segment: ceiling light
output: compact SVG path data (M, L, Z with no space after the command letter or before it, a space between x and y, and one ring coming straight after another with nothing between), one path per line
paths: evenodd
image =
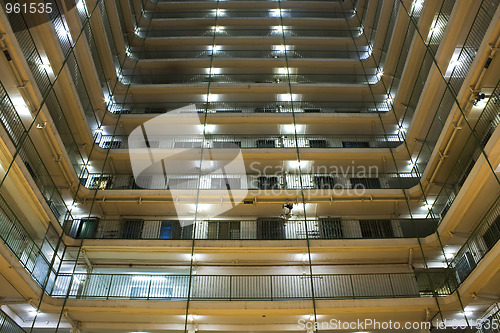
M214 29L212 30L215 30L215 32L220 33L218 32L222 32L226 29L225 28L224 26L216 26L212 28Z
M272 26L272 31L275 33L283 33L284 29L285 28L281 25L277 26Z
M277 73L281 75L285 75L288 74L289 70L288 72L288 68L284 67L283 68L279 68L277 69Z
M212 45L210 46L209 47L209 51L211 51L215 53L216 52L220 51L220 46L216 45Z
M282 14L282 10L280 9L270 9L269 12L269 16L272 17L280 17Z
M226 14L226 10L224 9L216 9L212 12L216 15L219 16L224 16Z

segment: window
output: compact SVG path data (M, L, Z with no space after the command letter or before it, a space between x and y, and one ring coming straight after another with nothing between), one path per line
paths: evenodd
M100 219L96 217L95 218L91 218L81 219L78 225L78 228L76 232L76 238L81 239L83 239L94 238L97 228Z
M213 148L233 148L240 147L241 149L241 142L231 141L223 141L225 142L219 141L214 141L213 144Z
M331 176L314 176L314 182L315 188L322 189L334 189L335 187L336 181L335 183L335 178Z
M262 108L256 108L255 111L257 113L273 113L277 112L277 109L273 107L266 107Z
M124 220L123 224L122 237L124 239L140 239L144 223L144 220L140 219L135 219L133 220Z
M316 139L311 139L310 138L309 143L310 148L327 148L327 142L326 140Z
M180 239L182 229L181 228L179 221L161 221L160 230L160 239Z
M283 219L262 219L258 218L257 221L257 239L270 240L272 239L275 240L285 239L285 225Z
M240 221L208 221L208 239L240 239Z
M344 141L342 142L343 148L369 148L369 142L365 141Z
M260 176L262 177L258 177L259 190L260 189L264 189L262 190L271 189L279 189L280 187L278 180L278 177L270 177Z
M256 142L257 148L275 148L275 140L257 140Z
M321 108L304 108L304 112L307 113L319 113L321 112Z
M375 189L380 189L381 187L380 182L378 178L350 178L351 186L352 189L358 188Z
M327 239L336 239L343 238L343 233L341 220L338 218L320 218L319 221L319 226L320 238Z
M488 251L497 243L500 238L500 216L495 219L495 220L482 236Z
M390 220L360 220L361 233L363 238L390 238L394 237L393 229L392 228L392 224Z
M241 179L237 178L212 178L211 181L211 189L225 189L229 190L234 189L241 189Z
M121 147L121 141L119 141L113 140L115 141L106 141L102 142L101 146L102 148L106 148L117 149Z

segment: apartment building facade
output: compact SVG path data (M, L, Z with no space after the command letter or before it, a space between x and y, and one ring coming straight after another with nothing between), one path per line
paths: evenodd
M276 0L200 0L196 1L104 0L1 1L0 19L0 123L0 332L397 332L461 331L498 332L500 289L500 179L500 105L498 53L500 32L498 0Z

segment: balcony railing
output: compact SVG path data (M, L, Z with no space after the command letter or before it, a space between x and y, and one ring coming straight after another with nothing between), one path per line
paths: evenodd
M346 74L272 74L265 73L258 74L173 74L151 75L138 74L136 75L121 75L120 79L123 83L140 84L183 84L206 83L231 84L238 83L273 84L286 84L290 83L299 84L312 84L316 83L327 84L356 84L360 85L369 84L376 84L381 78L375 74L368 77L364 75Z
M369 51L349 51L327 50L313 50L287 49L285 55L285 50L271 50L265 49L261 50L251 49L226 49L226 47L220 47L217 52L213 52L209 49L165 51L152 51L130 50L129 52L131 57L137 59L179 59L186 58L190 59L194 58L203 60L208 57L233 59L236 58L251 58L276 59L280 58L297 59L353 59L358 60L367 58L371 55Z
M254 27L244 28L225 28L224 30L218 31L211 27L203 29L188 29L178 30L174 29L152 30L145 30L140 28L135 32L136 36L143 38L192 37L213 37L214 34L221 37L276 37L280 38L284 35L288 37L314 37L337 38L355 38L361 35L361 29L354 29L350 30L344 29L304 29L287 27L278 25L270 27L266 29L255 29Z
M154 300L186 300L188 296L192 300L269 300L296 300L312 298L311 277L314 285L314 297L318 299L355 299L378 298L411 298L420 297L420 293L418 280L419 276L412 273L372 274L337 274L307 275L192 275L191 288L189 288L190 275L153 275L139 274L135 275L103 274L58 274L53 287L47 291L52 297L65 297L81 299L131 299ZM454 290L450 285L448 292Z
M66 234L74 238L83 239L142 239L185 240L189 239L204 240L290 240L313 239L377 239L425 237L433 232L438 221L431 219L370 219L358 220L335 218L319 218L310 220L275 218L260 218L256 220L203 220L190 223L173 220L116 219L101 219L97 217L71 220L66 221L64 227Z
M304 135L298 134L295 139L295 135L221 135L206 134L204 140L197 136L180 135L170 139L159 137L148 137L150 146L156 148L200 148L202 145L207 148L223 148L230 143L234 147L238 146L241 148L349 148L395 148L404 142L402 137L398 135L378 136L373 136L359 135L355 136L335 135ZM105 135L97 134L94 142L102 148L123 149L128 149L128 136L120 135Z
M373 175L367 177L345 176L318 173L312 174L279 174L273 175L247 174L221 174L175 174L148 176L140 180L141 186L137 185L132 174L86 173L80 180L81 184L90 189L103 190L145 189L208 190L226 190L228 184L233 191L238 189L261 190L267 190L271 193L288 190L317 190L318 194L327 194L337 190L347 190L351 189L361 191L368 189L406 189L417 185L419 181L419 176L413 172L401 173L389 173Z
M292 112L297 113L311 114L332 113L368 113L387 112L389 109L387 103L382 102L366 104L357 102L327 101L298 101L294 102L268 101L257 102L253 101L240 101L236 102L230 101L204 103L192 101L188 102L143 103L116 103L111 106L110 111L114 113L129 114L159 114L164 113L184 107L191 104L195 104L198 113L236 114L240 113L273 114L283 114L289 116Z
M0 332L15 333L25 333L25 331L20 327L7 315L2 311L0 309Z
M294 8L293 10L284 8L280 10L272 9L250 10L241 11L228 9L219 11L217 15L218 19L231 18L281 18L279 17L288 18L338 18L351 17L353 14L352 10L345 11L326 11L322 12L303 10ZM171 10L173 11L148 11L144 12L144 16L148 19L177 19L208 18L213 19L216 15L216 10L205 10L184 12Z

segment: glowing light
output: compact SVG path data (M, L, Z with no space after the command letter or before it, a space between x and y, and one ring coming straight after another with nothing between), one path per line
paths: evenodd
M207 94L205 95L204 96L203 101L210 102L215 102L219 100L219 94Z
M220 46L216 45L211 45L213 46L209 46L209 51L214 52L214 53L220 51Z
M291 94L287 93L289 94L278 94L278 96L277 96L279 101L284 102L298 101L301 99L302 95L300 94Z
M288 164L289 167L295 169L304 168L310 165L310 161L289 161Z
M283 33L284 29L285 28L281 25L277 26L272 26L272 31L275 33Z
M294 133L300 134L304 134L306 126L305 125L297 124L298 125L291 124L287 124L285 125L280 125L280 133L283 134L296 134Z
M24 101L21 102L23 103L15 104L14 106L16 110L20 116L26 116L31 115L30 109L28 107Z
M282 10L280 9L270 9L269 12L269 16L272 17L280 17L282 14Z
M380 79L382 78L384 74L383 70L379 69L377 73L377 77Z
M412 11L416 10L420 10L423 6L423 4L424 0L414 0L412 4Z
M289 72L288 68L284 67L283 68L279 68L277 69L277 73L281 75L287 75Z
M214 15L219 16L225 16L226 14L226 10L224 9L217 9L213 10Z
M215 32L219 33L224 31L225 29L225 27L223 26L217 26L213 27L213 30L215 30Z
M222 73L222 69L220 68L207 68L207 73L210 74L217 75Z

